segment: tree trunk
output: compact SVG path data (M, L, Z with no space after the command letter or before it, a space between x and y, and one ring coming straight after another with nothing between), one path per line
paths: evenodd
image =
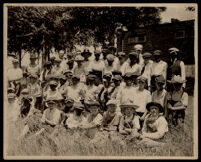
M18 50L19 62L19 66L21 69L22 56L21 57L22 53L21 48Z

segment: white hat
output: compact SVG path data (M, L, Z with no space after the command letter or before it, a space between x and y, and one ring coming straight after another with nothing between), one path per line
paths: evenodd
M142 50L143 48L144 47L140 44L138 44L134 46L134 49L138 50Z
M139 106L134 104L134 101L129 99L128 97L128 99L121 103L120 106L121 109L126 107L130 107L134 109L140 108L139 107Z
M174 47L170 48L168 50L170 54L173 53L178 53L179 51L180 50Z

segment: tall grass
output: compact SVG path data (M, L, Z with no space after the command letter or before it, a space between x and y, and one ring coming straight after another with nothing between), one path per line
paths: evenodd
M83 135L79 132L71 132L63 128L59 128L57 132L50 139L46 134L42 134L36 137L29 137L19 140L17 138L23 126L21 121L9 125L8 134L7 141L8 139L8 146L7 155L12 156L34 155L41 156L39 155L58 156L85 156L89 155L94 156L193 156L193 138L192 134L193 130L193 97L189 97L189 106L186 112L185 127L184 132L179 131L172 129L170 129L165 138L167 143L164 147L148 147L137 145L135 141L126 144L122 144L122 142L117 140L116 141L112 141L108 139L102 140L96 143L92 143L90 139Z

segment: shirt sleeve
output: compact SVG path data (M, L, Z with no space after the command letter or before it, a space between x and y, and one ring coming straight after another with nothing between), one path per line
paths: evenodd
M98 114L96 118L94 119L93 124L97 126L100 126L101 125L103 120L103 116L99 114Z
M124 129L124 120L122 115L120 118L119 128L119 132L120 131Z
M185 80L186 79L185 66L183 61L181 61L180 64L181 70L181 74L182 80ZM186 84L187 83L183 83L183 87L185 88Z
M146 137L150 138L151 139L159 139L163 137L168 130L168 126L167 122L164 117L160 117L160 119L158 119L157 128L157 132L153 133L146 133Z
M181 101L183 104L183 105L188 106L188 94L185 92L184 91Z
M138 116L135 116L133 122L133 129L137 129L138 131L140 129L140 125L139 118Z

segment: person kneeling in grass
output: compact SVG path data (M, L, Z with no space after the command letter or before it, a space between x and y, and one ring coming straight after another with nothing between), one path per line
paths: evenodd
M142 130L142 135L141 133L140 139L142 139L141 143L142 142L144 142L146 145L151 146L159 146L165 143L160 142L160 140L164 137L166 132L168 132L168 124L164 116L162 115L163 111L163 107L158 103L154 102L151 102L146 105L146 106L148 113L145 119Z
M131 137L131 138L140 136L139 135L138 131L140 128L140 124L139 117L136 113L135 109L139 107L138 106L134 104L131 100L129 102L129 100L120 105L121 111L123 115L121 117L119 125L119 133L123 135L127 138L127 137Z
M100 106L99 102L95 101L90 101L88 104L88 109L90 112L90 114L86 117L86 121L85 119L80 125L79 128L84 129L86 130L85 135L89 137L90 138L94 138L95 134L99 129L102 123L103 117L100 113L99 110L100 112Z
M54 128L62 123L63 116L64 116L62 111L58 108L59 105L56 98L52 97L48 99L47 102L48 107L47 108L40 117L40 115L37 116L33 114L28 118L26 124L25 122L25 126L21 135L21 137L25 137L28 133L32 132L36 132L35 136L36 135L38 135L45 131L52 133L54 130ZM42 115L42 119L41 117Z
M166 113L165 113L170 125L175 127L178 126L184 129L185 110L187 108L188 104L188 95L185 91L184 93L183 85L186 81L182 79L183 78L179 75L175 75L170 82L172 85L173 83L173 90L167 93L167 95L165 101L166 109Z
M79 126L83 121L85 117L84 117L82 113L83 113L84 107L85 106L80 103L74 103L73 109L74 109L72 113L68 114L68 117L65 124L67 128L74 129L74 128L78 128Z

